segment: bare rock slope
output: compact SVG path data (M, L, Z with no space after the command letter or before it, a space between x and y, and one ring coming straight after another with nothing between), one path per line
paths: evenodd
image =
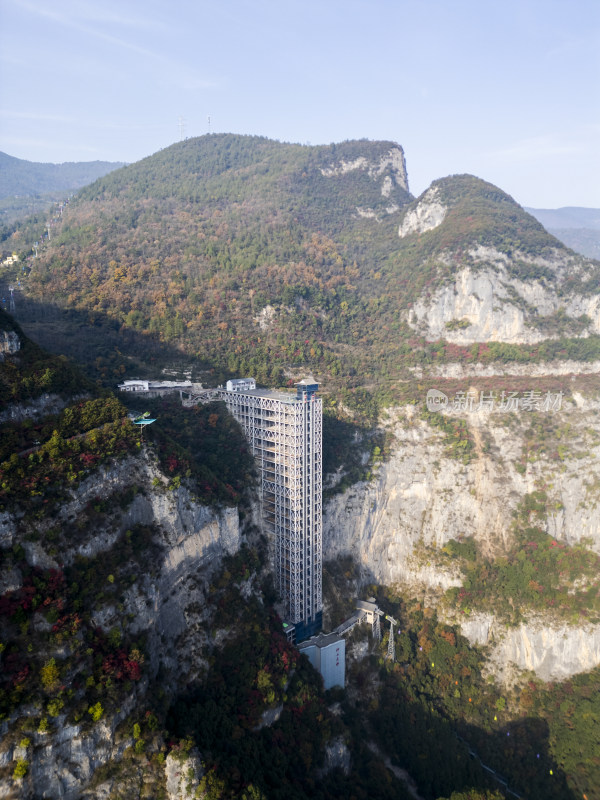
M583 543L600 553L600 516L598 512L600 477L600 427L597 402L575 392L559 410L542 412L445 411L448 417L466 422L473 448L468 464L448 454L448 440L414 405L390 410L386 424L394 439L391 458L377 467L373 481L360 483L327 501L324 514L324 548L326 560L349 554L361 565L364 583L398 584L437 601L449 587L462 585L463 577L458 565L438 557L448 541L473 538L482 552L492 558L507 552L512 544L514 517L525 497L543 486L548 498L548 512L542 523L546 532L558 542L572 545ZM600 625L578 623L567 625L552 617L524 613L525 621L515 629L490 616L465 616L446 606L444 613L462 625L464 633L474 642L490 644L497 670L511 665L534 670L545 679L560 679L570 674L591 669L600 663ZM531 425L542 420L548 429L540 452L531 450Z

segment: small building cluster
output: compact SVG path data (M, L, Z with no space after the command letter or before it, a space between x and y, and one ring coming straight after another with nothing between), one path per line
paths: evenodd
M117 386L120 391L142 394L148 398L159 397L170 393L179 392L190 392L193 387L192 381L155 381L136 379L130 379Z
M251 391L256 390L256 380L252 378L244 378L240 379L227 380L226 384L226 389L229 393L233 391L238 392Z
M1 263L2 266L10 266L17 263L19 260L19 258L17 254L13 252L10 256L6 257Z

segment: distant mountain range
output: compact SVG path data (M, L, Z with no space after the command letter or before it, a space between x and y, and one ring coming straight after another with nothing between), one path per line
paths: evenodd
M546 229L573 250L591 258L600 259L600 209L577 207L564 207L557 209L542 209L526 208L526 210L542 223Z
M68 162L59 164L31 162L0 152L0 223L10 224L35 214L47 212L53 202L65 199L68 194L123 166L123 163L98 161L88 162Z
M37 196L57 192L61 192L80 188L118 168L124 166L123 162L94 161L90 162L66 162L61 164L32 162L14 157L0 151L0 199L16 196Z

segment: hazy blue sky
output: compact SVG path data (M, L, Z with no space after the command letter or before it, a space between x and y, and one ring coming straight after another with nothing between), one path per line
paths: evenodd
M398 141L405 149L411 191L419 195L434 178L467 171L499 185L523 205L550 207L569 205L600 207L600 0L252 0L11 0L0 0L0 149L16 157L39 161L96 160L135 161L180 139L179 116L185 120L185 136L206 134L210 115L212 131L260 134L285 141L323 143L363 137Z

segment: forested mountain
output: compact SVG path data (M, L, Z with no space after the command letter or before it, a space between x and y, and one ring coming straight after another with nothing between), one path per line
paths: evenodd
M84 353L80 341L60 343L83 361L105 357L107 340L124 352L111 331L131 331L143 345L135 354L160 359L164 345L190 357L218 376L253 373L262 383L281 384L296 370L309 368L337 386L383 385L417 363L449 355L434 339L464 344L495 340L486 318L499 312L477 302L474 295L431 325L428 302L465 272L490 273L505 284L502 314L519 316L517 328L497 338L513 347L513 357L527 359L551 356L566 349L556 336L588 336L585 346L571 342L570 349L597 353L597 320L588 300L580 300L597 281L598 266L574 256L501 190L473 176L454 176L438 181L415 202L409 193L402 149L392 142L354 142L318 147L283 144L256 137L210 135L182 142L97 181L80 192L30 271L27 296L39 302L66 310L105 332L96 350L91 334ZM50 347L60 331L49 329L31 309L20 318ZM6 243L26 248L25 235L18 230ZM550 331L553 315L565 306L562 325ZM523 283L528 281L544 295L538 304ZM504 358L507 349L499 347L486 356ZM520 346L544 341L535 351ZM536 335L519 333L532 327Z
M519 719L518 703L487 684L481 673L482 653L418 601L407 605L392 592L377 588L379 605L403 621L398 646L403 667L383 661L387 642L373 642L364 626L349 641L349 692L324 692L320 676L286 640L278 617L264 542L251 521L251 460L239 429L219 403L187 410L165 398L151 404L158 423L145 434L145 445L116 397L98 392L63 358L48 355L27 339L11 318L0 311L0 331L18 336L0 362L0 778L0 792L6 798L182 798L335 800L345 796L402 800L413 796L399 773L384 766L389 753L409 770L423 798L449 797L457 788L476 800L503 800L489 763L517 787L526 784L550 800L572 797L547 734L561 729L553 707L567 695L581 715L597 675L569 687L538 688L544 722ZM349 560L331 565L325 577L329 624L351 611L356 570ZM447 758L442 769L430 769L442 746ZM575 775L586 784L587 772L578 767ZM477 705L467 705L467 695L477 697Z

